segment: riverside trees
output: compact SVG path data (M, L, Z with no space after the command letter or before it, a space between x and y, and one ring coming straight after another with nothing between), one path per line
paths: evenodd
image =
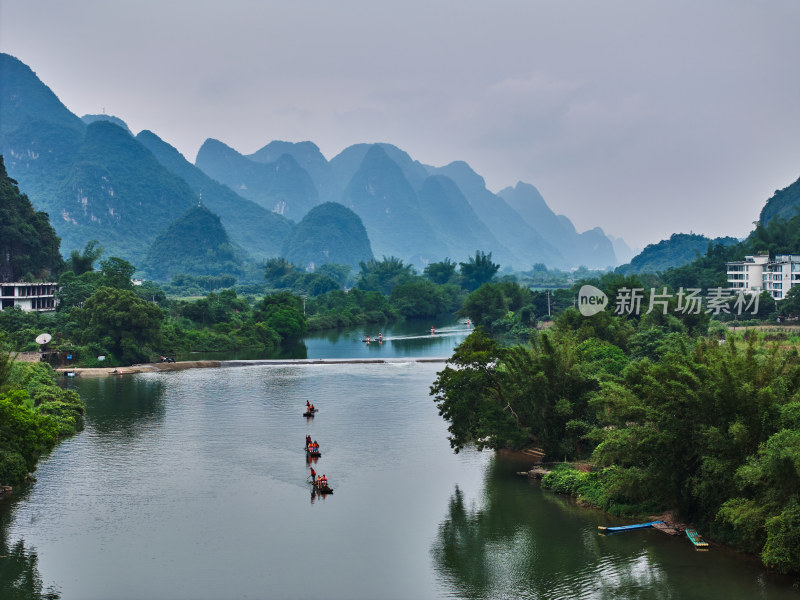
M771 345L752 336L745 340L729 337L726 342L689 334L689 328L600 314L585 318L569 308L548 333L539 335L531 344L505 348L478 330L454 354L430 390L449 426L451 444L458 450L468 443L490 448L541 446L552 459L573 458L589 460L597 467L592 474L553 475L548 482L556 488L573 493L600 507L621 514L649 514L671 508L701 526L711 537L761 554L764 563L784 572L800 571L800 373L800 357L796 350Z

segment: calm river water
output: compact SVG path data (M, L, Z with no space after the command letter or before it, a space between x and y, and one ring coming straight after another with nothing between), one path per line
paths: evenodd
M490 598L703 599L800 598L792 580L768 575L755 562L717 548L700 553L685 540L646 530L607 537L597 535L597 526L617 521L551 494L512 472L527 467L504 457L470 451L455 455L448 446L446 427L427 392L442 365L409 361L380 364L246 366L71 381L89 405L85 431L59 445L37 468L37 482L0 505L0 598L126 599L325 598L360 599ZM335 494L326 497L312 496L303 444L306 434L320 442L322 456L314 467L328 477ZM431 347L414 348L418 355L449 355L464 333L431 339ZM307 398L321 410L313 420L301 417ZM436 345L449 336L447 349Z

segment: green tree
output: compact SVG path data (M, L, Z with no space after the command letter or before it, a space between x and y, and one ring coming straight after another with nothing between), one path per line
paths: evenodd
M350 265L334 263L324 263L324 264L317 266L314 272L317 274L327 276L333 279L338 283L339 287L345 287L347 284L353 269Z
M424 278L397 285L390 295L390 301L397 311L406 318L431 317L444 313L446 309L445 299L438 286Z
M124 362L146 361L148 357L143 348L158 341L164 314L159 307L138 297L133 291L102 286L85 302L80 316L84 329L84 343L93 342L108 339L111 343L112 352Z
M133 290L132 278L136 268L127 261L118 257L112 257L101 262L101 272L106 286L123 290Z
M491 261L492 253L486 254L482 251L476 251L475 257L470 257L467 263L459 262L460 274L463 280L464 287L469 291L473 291L477 289L482 285L491 281L501 266Z
M66 262L66 270L72 271L77 277L94 269L94 264L100 257L103 254L104 250L97 240L90 240L86 245L83 251L76 250L72 250L69 257Z
M282 288L291 287L299 275L301 270L284 258L271 258L264 263L265 278L268 286L275 288Z
M497 284L485 284L474 291L466 298L460 311L461 315L468 317L478 326L489 327L496 321L504 317L508 311L507 300L504 295L502 287Z
M60 241L50 223L47 213L35 211L28 197L20 192L16 181L8 177L2 157L0 155L0 280L9 279L13 281L23 279L26 274L39 279L54 279L63 266L59 250Z
M457 277L456 270L457 264L453 262L447 257L445 260L428 264L422 274L435 284L443 285L449 283L454 283Z
M795 285L787 293L784 299L780 301L779 310L780 316L788 318L795 318L800 317L800 285Z
M360 262L360 272L357 279L356 286L365 291L377 291L383 294L390 294L397 285L413 280L416 276L412 265L406 265L401 259L394 257L385 257L380 261L373 259L367 262Z
M255 321L264 323L279 334L283 340L295 340L301 338L306 332L306 322L303 312L303 304L301 299L288 292L280 292L266 296L256 306L253 313Z

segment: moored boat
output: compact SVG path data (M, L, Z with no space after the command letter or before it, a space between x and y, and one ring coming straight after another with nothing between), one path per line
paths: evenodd
M629 525L625 526L607 527L603 526L598 526L598 530L602 533L606 534L615 533L639 529L650 528L657 524L663 523L663 521L654 521L645 523Z
M685 532L687 536L696 548L701 549L707 549L709 546L708 542L705 541L696 530L692 529L686 529Z

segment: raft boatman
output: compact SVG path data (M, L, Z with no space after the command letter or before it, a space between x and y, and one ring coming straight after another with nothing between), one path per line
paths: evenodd
M312 484L316 485L316 472L312 466L311 468L311 472Z

